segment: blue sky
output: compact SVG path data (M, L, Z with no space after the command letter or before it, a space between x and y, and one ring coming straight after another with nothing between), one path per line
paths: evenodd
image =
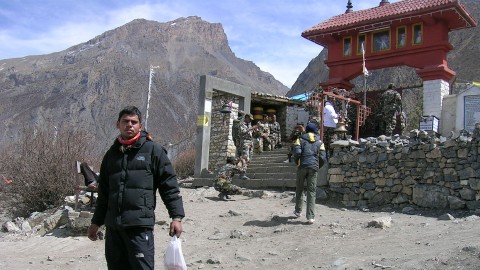
M162 22L167 22L178 18L196 15L209 22L222 24L228 38L230 46L237 57L253 62L263 70L270 73L289 88L312 59L320 53L322 47L301 37L303 31L331 17L345 12L347 0L183 0L161 0L157 1L135 0L0 0L0 59L14 58L32 55L46 54L64 50L74 45L85 42L102 33L125 24L135 19L140 18ZM355 10L370 8L378 5L381 0L352 0ZM399 0L389 0L394 3Z

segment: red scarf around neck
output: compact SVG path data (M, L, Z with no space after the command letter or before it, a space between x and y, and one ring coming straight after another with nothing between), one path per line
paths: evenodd
M117 139L118 139L119 142L123 145L131 145L137 142L140 137L140 132L138 132L136 136L130 139L126 140L121 137L121 135L119 135Z

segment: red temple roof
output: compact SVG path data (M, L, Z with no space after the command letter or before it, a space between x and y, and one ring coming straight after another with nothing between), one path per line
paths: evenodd
M458 14L458 16L454 16L448 17L449 26L451 30L472 27L476 26L476 21L467 11L464 6L460 3L460 0L403 0L398 2L386 4L368 9L350 12L335 16L321 23L306 30L302 34L303 37L326 34L357 28L361 30L370 27L374 24L383 22L394 21L407 18L418 17L422 15L432 15L444 17L449 13Z

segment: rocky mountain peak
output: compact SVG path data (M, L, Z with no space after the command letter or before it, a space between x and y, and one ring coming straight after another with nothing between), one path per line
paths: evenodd
M149 131L162 142L172 142L187 129L195 127L198 101L199 79L201 75L209 75L251 87L253 91L279 95L283 95L289 90L270 74L260 70L254 63L237 58L230 48L223 27L220 23L208 23L196 15L163 23L142 19L137 19L95 37L88 41L59 52L43 55L12 59L0 60L0 119L3 126L0 136L0 145L18 135L18 130L25 126L54 126L60 128L87 128L98 141L100 151L114 139L117 132L114 124L118 111L126 105L135 105L145 112L149 85L149 71L151 66L157 67L153 78L150 105Z

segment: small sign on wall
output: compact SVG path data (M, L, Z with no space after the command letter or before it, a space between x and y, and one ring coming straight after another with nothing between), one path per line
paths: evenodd
M201 115L197 116L197 126L202 126L207 127L208 125L209 119L207 115Z
M439 119L436 117L432 115L428 116L422 116L421 120L420 118L419 128L420 130L429 131L433 131L437 133L438 133L439 123Z
M480 123L480 95L472 95L468 96L464 96L464 129L471 132L475 129L475 125L476 123Z

